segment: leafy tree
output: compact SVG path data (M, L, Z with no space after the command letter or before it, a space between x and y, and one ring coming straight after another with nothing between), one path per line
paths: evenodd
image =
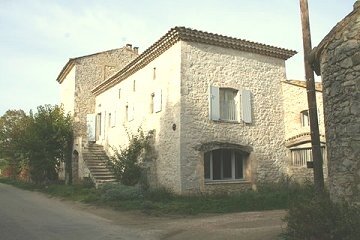
M61 161L66 161L71 167L71 155L73 139L72 126L72 120L70 115L65 115L63 108L58 106L44 105L46 106L39 106L35 115L31 112L27 116L22 110L14 111L15 110L7 111L0 119L0 157L6 159L15 170L13 174L15 175L19 174L22 165L28 167L30 171L31 180L37 183L41 183L58 179L57 171Z
M26 123L29 119L23 110L8 110L4 115L0 117L0 156L7 165L9 174L14 177L20 172L21 168L21 164L24 159L24 150L23 137L26 130Z
M27 131L24 137L26 140L26 152L32 180L37 183L57 180L58 176L57 172L61 161L66 161L70 166L71 160L72 143L73 139L72 122L70 115L65 115L63 108L58 106L44 105L46 106L39 106L36 113L31 117L31 121L29 122Z
M109 161L110 166L114 172L115 176L121 183L125 185L132 186L140 182L142 171L142 167L141 165L144 159L144 156L152 150L151 139L153 133L151 130L146 136L142 130L138 128L137 134L128 134L129 139L129 143L127 147L118 149L114 149L115 154Z

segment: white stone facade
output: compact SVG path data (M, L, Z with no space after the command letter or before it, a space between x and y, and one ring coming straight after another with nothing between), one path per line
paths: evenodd
M282 81L286 80L284 60L269 56L199 43L179 41L159 56L134 73L125 78L115 85L97 95L96 100L96 113L101 114L102 128L98 143L108 146L125 146L128 142L126 131L135 132L140 126L144 131L155 130L155 147L157 151L157 158L153 164L151 173L155 174L156 178L150 185L163 186L182 194L230 192L252 188L258 181L276 181L286 170L286 156L283 101L282 96ZM241 90L245 89L251 92L252 123L221 121L209 120L209 86ZM220 147L230 148L237 145L251 150L244 166L244 179L238 180L205 181L204 174L204 153ZM161 112L151 113L151 95L156 92L161 88L162 100ZM134 108L134 115L128 121L126 109ZM116 121L112 123L112 117L116 115Z
M275 182L284 174L304 178L312 172L305 167L291 168L291 148L295 146L309 147L309 127L300 126L300 111L307 109L306 91L304 87L286 83L285 60L296 52L288 50L183 28L174 28L132 62L117 69L112 76L106 78L97 62L102 64L104 60L93 58L85 59L81 62L82 70L75 70L83 79L79 86L75 87L75 98L81 99L76 95L80 92L91 99L80 107L82 119L91 113L95 123L94 129L96 142L104 146L108 153L112 154L112 148L125 147L128 143L128 134L134 134L139 129L145 132L154 131L154 145L157 157L145 164L148 180L151 187L165 187L181 194L214 193L239 191L254 188L258 182ZM317 92L317 96L320 112L320 123L321 135L324 131L323 122L321 92ZM81 133L76 145L86 141L86 130L84 126L76 130ZM86 86L86 79L101 79L91 86ZM221 176L214 170L221 161ZM308 138L299 145L297 141L302 138ZM74 104L75 114L78 104ZM114 61L109 57L108 64ZM87 169L79 165L79 169ZM64 88L70 87L63 83ZM224 171L229 168L231 172Z

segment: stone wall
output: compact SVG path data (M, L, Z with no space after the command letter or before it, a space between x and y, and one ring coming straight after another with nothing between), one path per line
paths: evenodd
M301 123L301 116L300 112L308 109L306 84L305 81L289 80L282 82L282 86L284 106L285 141L285 144L287 148L287 153L286 160L288 167L287 171L288 175L292 176L294 180L302 182L308 180L313 180L313 169L305 166L293 166L291 156L291 148L310 148L311 146L310 126L303 126ZM323 145L325 145L325 137L324 118L322 92L320 91L316 91L316 99L317 103L320 139ZM323 166L324 177L326 180L328 173L326 155L325 152L325 159ZM320 90L320 86L316 87ZM315 83L318 85L322 83Z
M356 202L360 202L360 18L359 1L353 13L343 20L343 27L336 32L336 28L332 33L320 56L321 72L323 82L326 135L328 151L330 191L331 197L336 201L343 199Z
M95 113L95 96L90 92L93 88L102 82L108 77L125 66L138 55L131 47L125 47L108 51L100 53L79 58L76 61L76 70L75 75L76 79L75 92L74 115L75 127L75 137L81 137L85 142L87 138L86 129L86 116L91 113Z
M285 137L281 82L285 80L285 64L284 60L236 50L196 43L182 42L181 89L181 182L182 192L186 193L199 192L228 191L232 189L247 188L258 181L277 181L286 168L285 162L286 152L284 141ZM210 141L216 141L222 143L230 143L252 148L250 156L248 169L250 173L245 180L236 182L219 182L215 184L206 184L204 180L204 152L198 150L195 146L205 144ZM248 124L241 121L237 123L224 121L217 121L209 120L209 86L213 86L237 89L246 89L251 91L252 99L252 123Z
M148 180L151 187L165 187L171 189L177 193L181 193L180 184L180 133L181 129L179 120L180 118L180 63L181 65L180 43L177 43L149 63L144 67L111 88L96 97L96 113L101 114L105 130L100 137L98 143L105 145L110 153L112 147L118 148L127 146L129 140L128 133L135 134L140 127L146 133L151 130L155 130L154 139L154 143L156 150L156 159L145 163L149 174ZM154 111L154 97L158 98L160 95L160 111ZM114 123L109 124L109 113L116 118ZM129 113L133 110L133 114Z

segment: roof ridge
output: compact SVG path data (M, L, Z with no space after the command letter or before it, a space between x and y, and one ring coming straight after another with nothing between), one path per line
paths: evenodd
M157 41L154 43L135 59L122 69L94 88L92 92L97 95L116 84L125 78L143 67L148 63L161 54L177 42L181 40L184 41L202 43L227 48L259 54L285 60L296 54L296 51L286 49L260 43L252 42L247 40L236 38L214 33L211 33L182 26L176 26L171 29Z

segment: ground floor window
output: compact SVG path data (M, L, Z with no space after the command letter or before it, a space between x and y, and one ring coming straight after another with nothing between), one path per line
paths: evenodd
M312 162L313 160L312 154L312 150L309 146L308 148L299 148L291 149L291 157L292 163L291 161L292 166L299 167L303 167L307 166L307 162ZM324 162L326 158L325 154L326 155L325 147L323 146L322 145L321 150L323 160Z
M229 149L219 149L211 151L204 153L204 174L205 180L228 180L245 179L245 165L248 154L240 151Z

